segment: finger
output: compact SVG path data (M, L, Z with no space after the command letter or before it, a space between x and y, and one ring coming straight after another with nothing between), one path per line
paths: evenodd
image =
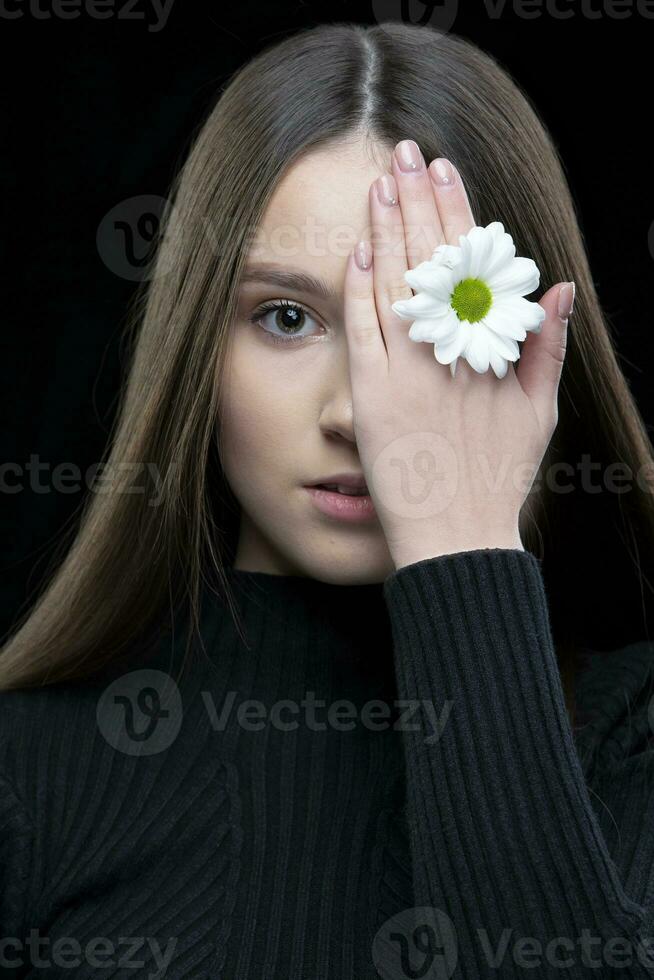
M373 268L374 263L372 244L366 240L358 244L347 258L344 286L344 317L351 381L353 387L372 371L386 371L388 362L386 350L378 319L374 291ZM355 253L369 262L366 269L360 268L355 258Z
M460 235L468 233L476 224L462 178L455 166L445 158L437 158L430 163L428 170L443 232L443 240L448 244L458 246Z
M369 191L369 205L374 254L373 267L374 293L377 313L389 359L407 343L407 323L392 310L392 304L397 301L410 299L413 295L411 287L406 283L404 276L407 270L407 264L402 213L399 204L399 192L394 177L388 172L372 182Z
M424 158L416 142L410 139L398 142L392 155L392 172L398 188L400 208L404 224L405 246L408 268L413 269L422 262L430 259L437 245L445 241L432 184Z
M574 284L559 283L546 292L539 302L547 314L538 333L530 331L523 344L516 372L519 382L532 403L543 429L554 428L558 415L557 401L559 385L566 351L568 319L574 297Z

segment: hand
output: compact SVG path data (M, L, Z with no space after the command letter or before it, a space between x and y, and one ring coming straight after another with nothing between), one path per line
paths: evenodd
M418 170L406 173L399 168L397 146L392 156L392 176L386 175L385 184L399 202L392 206L379 201L374 180L369 191L373 265L364 271L349 256L345 280L345 316L356 443L367 484L396 567L451 552L492 547L524 549L519 536L519 514L558 422L557 397L566 344L567 320L558 316L558 301L563 282L552 286L539 301L546 314L540 333L528 333L515 369L511 362L506 375L499 380L491 369L480 375L461 357L453 379L449 367L435 361L433 343L415 342L408 337L410 322L394 314L391 304L414 294L403 278L407 270L430 258L437 244L454 244L476 224L461 177L454 167L451 183L439 184L421 156Z

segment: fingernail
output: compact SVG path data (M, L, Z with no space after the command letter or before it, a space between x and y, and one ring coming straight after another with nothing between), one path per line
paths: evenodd
M398 202L398 192L396 182L392 174L385 174L378 178L375 183L378 197L381 203L390 206L395 206Z
M440 185L450 185L454 183L456 175L453 167L449 160L445 158L437 158L430 163L429 170L435 182Z
M558 314L561 319L566 319L572 314L575 294L575 284L573 280L564 284L559 290L558 303Z
M424 163L422 154L416 142L410 139L399 142L395 150L395 155L400 169L404 172L415 172L423 169Z
M365 240L357 243L357 244L354 250L354 256L357 266L363 271L367 270L370 266L372 262L372 250L371 243Z

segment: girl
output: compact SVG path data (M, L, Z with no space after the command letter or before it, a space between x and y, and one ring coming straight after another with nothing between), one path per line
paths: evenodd
M16 976L108 976L346 978L573 976L649 977L654 884L652 752L649 716L652 652L642 589L652 545L651 446L609 340L560 160L533 107L501 68L469 42L424 28L384 23L370 28L347 24L309 29L268 48L241 69L221 94L175 183L156 256L132 316L139 328L102 485L90 495L76 538L37 603L7 642L0 658L0 933L4 969ZM414 295L404 276L444 244L500 220L541 272L542 330L530 333L504 378L472 366L480 350L415 343L393 305ZM578 470L586 457L619 461L637 477L628 494L588 492ZM141 481L156 467L162 487L156 494Z

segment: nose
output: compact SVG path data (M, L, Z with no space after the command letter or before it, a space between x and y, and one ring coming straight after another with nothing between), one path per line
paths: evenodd
M352 401L350 394L340 393L330 398L323 408L320 419L320 431L327 437L340 439L355 444Z
M320 430L326 437L340 439L355 445L355 436L353 418L353 407L347 353L345 357L335 358L329 377L325 379L319 422Z

